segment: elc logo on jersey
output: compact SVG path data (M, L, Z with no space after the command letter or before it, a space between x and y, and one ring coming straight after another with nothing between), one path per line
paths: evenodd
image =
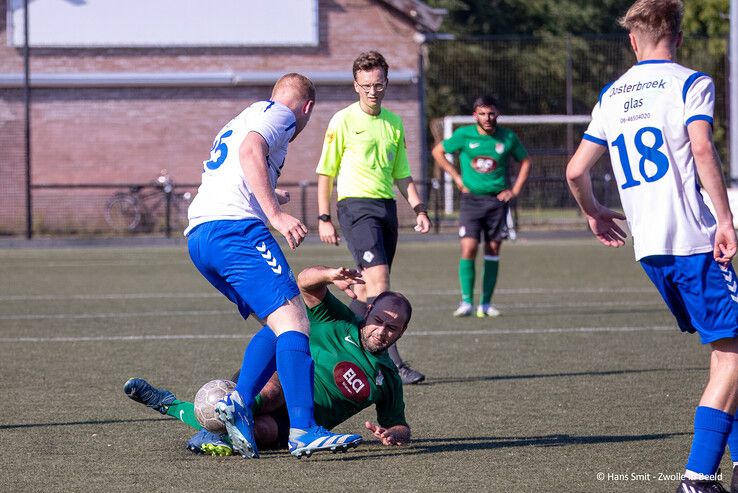
M338 388L345 397L356 402L363 402L369 397L370 391L369 381L365 373L355 364L351 362L344 361L338 363L334 368L333 374L335 382Z
M497 160L491 157L485 156L477 156L472 160L471 165L473 169L480 173L486 174L491 172L497 168Z

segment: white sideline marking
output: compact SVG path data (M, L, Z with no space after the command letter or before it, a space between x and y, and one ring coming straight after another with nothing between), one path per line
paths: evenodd
M0 258L0 261L16 262L10 267L17 268L19 262L29 261L34 268L82 268L87 269L101 267L122 267L133 266L137 267L150 266L156 266L187 265L188 262L176 260L172 261L156 261L146 262L139 259L124 259L118 260L96 259L74 260L61 260L45 262L36 258L24 258L18 259ZM4 264L0 268L6 268L10 265Z
M468 330L419 331L412 331L407 333L402 337L411 336L437 336L460 335L494 335L517 334L544 334L567 333L587 333L610 332L625 332L656 331L679 330L674 326L626 327L592 327L570 328L549 328L527 329Z
M666 309L666 306L660 298L654 298L654 301L626 301L596 302L556 303L535 302L523 303L494 303L494 306L503 310L514 308L570 308L593 307L653 307ZM413 305L413 310L453 310L455 306L450 307L446 306L419 306Z
M16 295L0 296L0 301L38 301L71 300L108 300L157 299L174 299L185 298L189 299L198 298L223 298L223 294L216 292L210 293L132 293L110 294L69 295Z
M215 315L238 314L238 310L192 310L188 311L182 310L145 312L123 312L107 313L63 314L36 314L14 315L0 315L0 320L38 320L61 319L88 319L111 318L153 317L168 316L202 316Z
M499 288L495 290L495 294L546 294L569 293L583 293L588 294L611 293L631 293L635 294L642 293L657 293L656 289L652 287L635 288L629 287L616 288L606 287L595 288L585 287L579 288ZM436 290L421 290L394 288L398 291L404 294L447 295L457 295L461 293L460 289Z
M44 300L49 301L60 300L114 300L119 299L123 300L136 299L176 299L185 298L189 299L206 298L223 298L222 294L216 292L200 293L173 293L157 292L155 293L133 293L83 294L75 295L63 294L55 295L51 294L45 295L0 295L0 301L39 301ZM636 294L645 293L658 294L654 288L602 288L521 288L497 289L494 294L547 294L570 293L629 293ZM460 289L438 290L428 290L406 289L400 290L403 294L412 295L460 295Z
M127 336L88 336L66 337L29 337L7 338L0 338L0 342L103 342L126 341L142 341L165 340L192 340L215 339L239 339L250 338L254 334L208 334L202 335L186 334L180 335L149 335Z
M513 334L546 334L569 333L628 332L668 331L677 330L675 326L651 326L647 327L600 327L517 329L479 330L452 330L430 331L415 331L409 332L404 336L457 336L461 335L472 336L491 336ZM178 340L238 339L251 338L253 334L183 334L179 335L144 335L122 336L89 336L67 337L30 337L0 338L0 342L12 343L25 342L100 342L133 341Z
M0 315L0 320L48 320L117 318L150 317L196 316L227 315L238 314L236 309L224 309L222 310L166 310L142 312L118 312L96 313L70 314L59 313L53 314L12 314ZM602 302L552 303L533 302L529 303L510 303L496 304L497 308L507 309L530 308L528 309L544 308L619 307L649 307L662 308L664 303L659 300L654 301L632 302L620 301ZM413 309L426 311L431 310L451 311L454 307L444 305L440 306L436 305L431 306L417 305Z

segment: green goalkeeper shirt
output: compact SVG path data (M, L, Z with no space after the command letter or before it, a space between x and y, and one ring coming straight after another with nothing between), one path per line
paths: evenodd
M494 135L480 134L475 125L459 127L450 137L442 142L445 152L452 154L459 152L460 168L463 184L472 193L478 195L489 195L496 194L508 188L508 171L509 161L511 156L517 161L522 161L528 154L515 133L511 130L497 126Z
M324 140L321 157L315 173L337 178L337 195L338 201L348 197L357 198L392 199L395 197L393 186L395 181L411 176L406 150L404 127L400 117L383 107L379 115L372 115L365 113L357 102L337 112L330 120Z
M314 413L317 424L330 429L372 405L376 405L377 419L379 425L386 428L397 425L406 425L402 385L397 369L387 353L372 354L363 349L360 338L360 321L349 308L328 291L325 299L318 305L308 310L311 331L310 338L310 349L315 364L314 379Z

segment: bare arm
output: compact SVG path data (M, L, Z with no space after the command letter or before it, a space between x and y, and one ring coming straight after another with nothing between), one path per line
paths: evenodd
M497 194L497 198L502 201L508 202L515 198L519 195L529 176L531 167L531 159L527 157L520 162L520 169L516 180L511 189L506 189Z
M425 205L421 200L411 176L405 178L394 181L399 191L416 213L416 223L415 230L421 233L427 233L430 229L431 224L426 211L419 213L415 206L421 206L425 211Z
M567 181L572 194L587 218L590 228L599 241L607 246L616 247L624 245L625 233L613 219L625 219L624 215L602 206L596 199L593 194L590 170L605 151L605 147L583 139L576 152L568 164L566 170Z
M716 213L717 227L713 254L716 261L726 264L730 262L736 251L736 234L733 225L733 218L728 201L727 193L721 169L721 164L712 140L712 129L709 122L699 120L690 123L687 129L698 175L702 186L705 190L713 204Z
M442 143L437 143L432 150L432 155L436 163L440 168L451 176L458 189L463 192L469 192L463 184L463 180L459 171L446 157L446 153L443 147Z
M297 283L303 297L305 304L308 308L314 307L321 303L327 294L327 286L333 284L344 291L351 298L355 300L356 296L350 287L355 284L365 284L360 274L358 271L341 267L337 268L332 268L324 266L315 266L307 268L299 273Z
M520 162L520 168L516 179L513 185L512 190L513 197L517 197L521 192L528 179L532 165L531 159L527 157Z
M277 188L275 190L275 194L280 205L284 205L290 201L290 192L286 190Z
M267 159L268 149L267 143L261 135L255 132L249 132L241 144L239 150L239 155L241 166L250 189L273 227L286 238L291 249L297 248L307 234L307 229L303 223L297 219L282 211L277 198L269 180Z
M275 372L259 394L261 397L261 405L259 410L259 414L265 414L273 411L284 405L285 402L281 384L277 373Z
M375 437L379 438L383 445L403 445L409 443L411 436L411 431L409 426L405 425L396 425L389 428L384 428L376 424L367 421L364 426L373 433Z
M331 210L330 205L333 183L333 177L326 175L318 174L318 209L320 215L326 214L329 215ZM338 246L340 241L339 237L332 222L319 221L319 235L322 242Z

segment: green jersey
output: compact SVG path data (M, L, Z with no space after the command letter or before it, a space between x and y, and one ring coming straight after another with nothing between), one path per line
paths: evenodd
M338 201L348 197L357 198L391 199L395 197L393 185L395 180L406 178L411 175L407 156L403 123L399 116L383 108L379 115L370 115L364 112L357 102L338 112L331 118L326 132L321 157L315 173L337 178L337 195Z
M497 126L494 135L480 134L475 124L458 128L452 135L442 143L444 150L448 153L459 153L460 168L463 184L471 193L479 195L487 195L496 194L508 188L509 184L508 170L510 155L517 161L522 161L528 154L515 133L508 129Z
M349 308L328 291L326 298L318 305L308 310L311 331L310 346L312 357L315 363L314 378L314 413L317 424L330 429L375 403L378 424L385 428L397 425L406 425L402 385L397 369L387 353L372 354L363 349L360 338L360 321Z

